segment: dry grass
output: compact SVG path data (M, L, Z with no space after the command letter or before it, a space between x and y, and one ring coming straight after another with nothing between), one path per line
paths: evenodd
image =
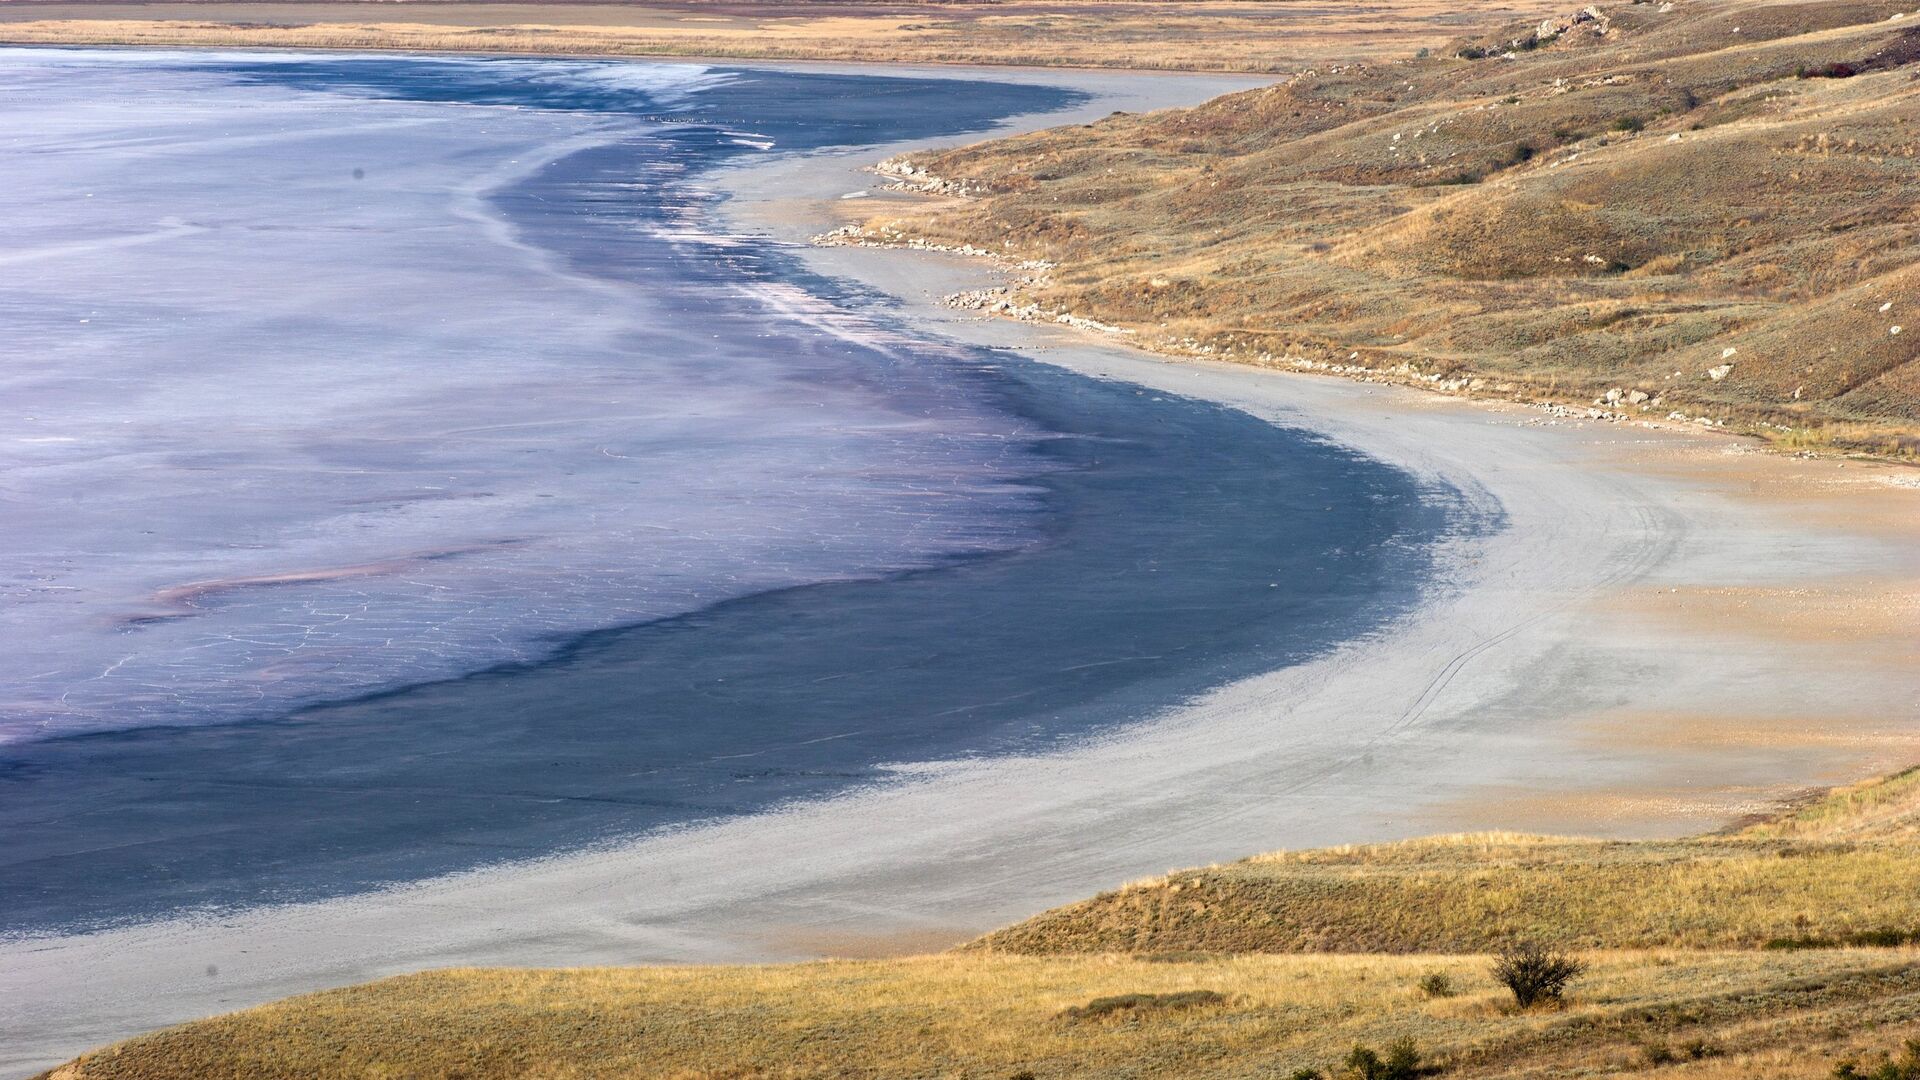
M1228 867L1182 873L1057 911L945 956L756 967L444 971L321 993L151 1034L86 1056L50 1074L60 1080L201 1080L328 1077L1064 1077L1271 1077L1336 1066L1350 1048L1411 1038L1446 1077L1672 1076L1711 1080L1827 1077L1842 1058L1877 1059L1920 1030L1920 951L1913 948L1624 949L1646 939L1747 944L1776 923L1801 933L1914 915L1912 836L1920 817L1920 769L1834 792L1737 831L1687 842L1603 843L1492 834L1269 856ZM1561 1008L1518 1013L1490 977L1487 957L1453 943L1486 940L1490 926L1584 945L1587 967ZM1280 948L1423 948L1415 955L1261 952ZM1451 992L1428 991L1435 974Z
M1876 1026L1911 1024L1920 1013L1920 967L1912 953L1839 951L1789 954L1599 954L1562 1011L1516 1014L1506 1008L1482 957L1243 957L1171 963L1116 957L1049 958L958 956L752 968L448 971L317 994L150 1035L86 1057L52 1075L67 1080L313 1077L1016 1077L1285 1077L1296 1067L1332 1068L1356 1042L1379 1046L1408 1035L1452 1077L1550 1076L1641 1071L1653 1046L1698 1047L1702 1060L1670 1071L1687 1077L1824 1077L1838 1055L1893 1041ZM1084 1020L1066 1012L1097 997L1199 991L1224 994L1225 1004L1112 1012ZM1447 973L1459 995L1428 1001L1416 988L1425 974Z
M1920 769L1837 791L1786 815L1730 834L1673 841L1618 842L1485 834L1261 856L1235 864L1178 872L1043 914L974 942L972 949L1029 954L1124 952L1477 952L1516 938L1535 938L1575 948L1756 948L1772 943L1860 940L1861 935L1920 933L1920 847L1912 843L1920 820Z
M1131 329L1150 348L1260 363L1332 363L1456 390L1588 405L1611 389L1646 398L1611 408L1628 416L1708 418L1766 433L1797 447L1848 446L1896 454L1920 449L1920 312L1910 301L1919 278L1919 26L1896 0L1688 0L1678 4L1603 4L1604 23L1586 22L1512 57L1461 58L1526 42L1536 31L1524 23L1461 39L1434 58L1324 65L1271 88L1228 96L1192 109L1133 116L913 157L914 165L984 195L873 221L872 228L980 245L1058 265L1017 299ZM1859 69L1853 78L1798 78L1839 63Z
M1074 0L1048 4L962 2L841 4L820 2L730 4L693 1L675 5L461 4L407 3L404 13L363 3L126 3L0 5L0 40L22 43L242 46L832 60L870 62L1006 64L1285 73L1327 56L1389 56L1440 45L1467 24L1458 6L1432 0L1320 5ZM1548 11L1546 0L1519 0L1497 9L1508 16Z

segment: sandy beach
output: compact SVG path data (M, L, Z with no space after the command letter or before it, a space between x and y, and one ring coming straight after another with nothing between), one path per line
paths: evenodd
M1730 438L1632 425L1557 419L1532 408L1461 401L1382 385L1208 363L1171 363L1070 330L994 321L940 306L939 297L992 282L991 268L947 255L821 247L804 255L818 272L863 282L898 301L886 318L1142 388L1219 402L1311 432L1467 494L1507 523L1497 534L1457 546L1425 605L1387 630L1310 663L1241 681L1153 720L1056 754L900 765L894 784L593 852L469 873L363 897L0 945L0 993L10 1004L0 1072L19 1075L140 1030L318 988L429 967L758 961L930 950L1147 873L1278 849L1489 827L1630 836L1695 833L1810 788L1915 761L1920 731L1920 470L1862 462L1790 459ZM723 177L736 230L800 245L874 198L844 199L877 183L860 168L905 146L776 159ZM1197 100L1247 80L1050 72L1031 75L1100 95L1077 113L1016 121L1021 128Z

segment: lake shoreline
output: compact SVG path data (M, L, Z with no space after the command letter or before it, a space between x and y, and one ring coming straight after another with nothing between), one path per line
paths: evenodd
M857 162L822 157L727 173L728 210L742 228L807 248L803 257L821 273L854 279L891 297L900 318L964 342L1019 350L1037 361L1235 407L1320 434L1383 461L1484 496L1510 513L1506 535L1456 553L1453 589L1395 628L1401 648L1377 640L1354 650L1381 665L1377 685L1354 692L1349 709L1382 708L1399 715L1312 780L1323 796L1351 825L1333 829L1296 815L1264 848L1339 844L1456 830L1503 829L1625 837L1670 837L1723 827L1812 791L1898 769L1920 759L1920 654L1909 633L1920 613L1920 469L1893 461L1793 457L1764 449L1758 440L1680 425L1584 418L1576 411L1442 393L1375 380L1165 355L1129 346L1123 336L956 310L943 298L1004 283L1009 272L987 259L926 250L809 244L810 239L871 215L876 202L926 197L889 191L868 169L882 158L928 146L899 143ZM1286 684L1332 698L1327 682L1254 679L1218 692L1179 717L1250 720ZM819 937L849 955L884 955L901 951L884 930ZM1262 847L1199 841L1168 865L1242 857ZM1126 828L1082 834L1081 844L1125 844ZM1440 653L1445 663L1409 662L1402 671L1379 657ZM1176 717L1163 721L1161 755L1174 759ZM1082 893L1127 879L1122 871Z
M1845 588L1872 589L1882 605L1914 593L1920 495L1877 480L1883 467L1810 462L1742 453L1729 441L1579 422L1549 424L1531 410L1473 404L1387 387L1205 363L1175 364L1054 328L983 319L940 306L940 297L993 276L976 262L925 253L801 247L873 180L859 170L900 146L788 158L718 178L741 230L791 242L815 272L857 280L893 296L875 315L1144 389L1208 400L1309 431L1454 490L1505 529L1455 544L1424 607L1319 659L1224 686L1169 714L1059 752L899 766L886 786L622 845L333 901L0 947L13 994L75 969L95 976L86 994L35 1000L36 1021L4 1066L24 1071L125 1033L315 988L432 966L731 962L906 953L941 948L1011 920L1150 873L1263 851L1494 826L1621 835L1684 835L1814 784L1879 771L1916 753L1915 670L1898 612L1837 645L1771 636L1763 612L1806 626L1815 600L1846 603ZM1114 75L1082 115L1149 106ZM1854 661L1824 670L1808 657L1838 646ZM227 974L218 986L188 979L204 966ZM1014 122L1035 127L1077 119L1057 114ZM1804 678L1781 687L1777 673L1805 666Z
M506 943L470 924L452 942L398 944L437 920L415 913L387 946L363 952L305 938L295 929L312 915L348 920L391 897L367 882L418 881L393 893L430 895L447 874L512 880L528 857L626 847L605 837L687 832L779 805L887 783L903 762L1039 749L1150 711L1278 653L1292 658L1364 630L1403 600L1358 596L1350 612L1329 593L1287 630L1266 594L1268 632L1213 634L1219 648L1135 648L1122 594L1103 624L982 661L986 679L942 677L940 639L921 622L978 620L1082 577L1091 590L1117 589L1172 522L1093 535L1129 498L1159 505L1158 518L1215 499L1220 523L1271 501L1314 497L1315 486L1393 493L1341 516L1360 544L1380 525L1410 545L1383 558L1417 564L1429 512L1391 472L1229 411L1187 402L1144 406L1132 393L1040 367L1003 372L985 358L836 315L837 287L707 232L700 184L680 176L681 156L632 156L601 140L504 171L483 201L515 224L519 252L551 249L579 279L653 283L637 303L703 311L708 332L738 321L745 362L769 329L802 337L770 352L791 387L896 386L913 411L887 424L857 424L890 444L954 411L926 386L967 383L978 404L1024 418L1004 437L987 413L963 414L955 436L983 440L1004 464L955 494L980 514L1004 501L1021 519L1054 502L1044 534L943 558L921 572L862 574L702 607L694 616L588 633L546 659L336 701L256 723L146 728L20 743L8 812L22 827L10 855L20 902L3 949L22 959L0 981L13 1053L34 1053L47 1023L85 1042L222 1007L385 971L460 961L465 947L527 947L563 920ZM927 100L927 85L768 73L765 146L732 127L751 100L639 137L751 156L778 142L866 138L865 132L964 130L1015 108L1053 107L1074 95L994 82L950 111ZM1204 443L1252 447L1303 474L1294 492L1245 490L1254 473L1207 493L1190 484L1199 460L1178 447L1210 432ZM637 231L646 241L606 244L572 228L573 185L589 200L620 193L614 237ZM1063 601L974 636L998 649L1080 609ZM680 707L701 723L633 733L588 754L593 732L628 732L618 710L670 717ZM895 471L907 488L889 522L930 523L939 489ZM1143 589L1271 571L1263 563L1162 575ZM725 702L771 696L731 746ZM182 967L167 948L112 947L132 939L196 940L197 961ZM896 708L858 686L879 680L929 692ZM112 955L82 967L38 968L39 960L100 946ZM95 1001L124 1019L90 1019L76 970L92 985L121 985ZM1342 579L1402 579L1338 551ZM279 573L235 579L324 585L351 575ZM876 89L893 106L932 104L924 116L893 117L866 102ZM336 71L382 77L347 65L287 75L321 89ZM865 367L829 378L821 349ZM840 532L790 516L786 524L832 542ZM606 822L607 828L556 830L562 818ZM194 821L252 822L243 828L194 829ZM117 836L93 837L90 822L117 822ZM271 82L275 69L254 66L245 75ZM636 175L673 177L667 184L634 184ZM539 901L519 913L544 922ZM1051 673L1027 670L1057 654ZM1326 545L1301 536L1308 556Z

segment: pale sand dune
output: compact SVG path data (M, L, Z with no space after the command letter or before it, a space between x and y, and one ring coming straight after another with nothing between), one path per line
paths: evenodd
M363 898L0 946L0 995L11 1004L0 1069L18 1073L141 1029L319 987L426 967L477 964L561 965L754 960L934 947L1134 877L1269 849L1391 837L1473 825L1578 829L1619 834L1685 833L1797 788L1870 772L1920 732L1920 674L1901 650L1748 632L1752 613L1706 625L1627 600L1659 590L1747 589L1773 617L1794 615L1788 587L1818 590L1824 577L1910 588L1920 577L1920 491L1876 483L1823 492L1874 510L1858 527L1829 503L1809 517L1791 492L1869 468L1724 454L1730 440L1620 426L1539 423L1542 414L1324 378L1161 361L1059 332L973 318L935 306L936 296L980 283L987 271L943 256L826 248L809 255L820 269L887 285L931 330L1023 348L1045 361L1220 402L1325 434L1505 511L1507 529L1449 552L1445 577L1423 609L1387 633L1308 664L1230 685L1168 716L1061 754L903 768L897 785L608 850L481 872ZM869 183L853 170L889 149L773 164L728 178L742 228L767 227L792 240L818 230L837 197ZM1740 718L1751 739L1636 737L1626 713L1685 715L1691 733ZM1072 75L1051 78L1173 100L1208 88L1184 81ZM1890 738L1777 738L1781 731L1838 729L1867 718ZM1750 470L1781 486L1771 499L1729 469ZM1140 99L1107 97L1085 112L1141 107ZM1907 630L1896 618L1871 633Z

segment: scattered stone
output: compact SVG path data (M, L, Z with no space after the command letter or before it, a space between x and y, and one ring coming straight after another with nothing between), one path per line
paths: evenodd
M893 183L887 185L889 190L913 191L922 193L955 196L972 196L980 194L986 190L984 186L968 180L949 180L934 176L902 156L884 160L873 166L873 171L881 175L893 178Z

